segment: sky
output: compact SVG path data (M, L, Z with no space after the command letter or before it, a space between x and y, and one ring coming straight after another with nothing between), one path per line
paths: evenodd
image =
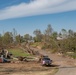
M0 33L3 34L3 33L8 31L12 32L13 30L13 28L15 28L18 34L24 35L27 34L33 35L33 31L37 29L40 29L43 33L44 31L47 27L48 24L52 24L51 25L54 31L60 32L62 28L63 29L69 30L70 29L71 29L76 32L76 0L0 0Z

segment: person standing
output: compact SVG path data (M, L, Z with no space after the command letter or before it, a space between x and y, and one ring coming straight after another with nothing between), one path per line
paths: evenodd
M4 49L5 57L6 59L8 55L8 50L6 49Z

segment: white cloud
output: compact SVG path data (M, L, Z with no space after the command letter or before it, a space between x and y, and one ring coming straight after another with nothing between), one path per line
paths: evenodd
M49 14L56 13L69 11L76 10L76 0L32 0L28 3L21 3L21 4L8 7L5 8L0 10L0 20L8 19L13 18L23 17L37 15L43 14L47 14L51 13Z

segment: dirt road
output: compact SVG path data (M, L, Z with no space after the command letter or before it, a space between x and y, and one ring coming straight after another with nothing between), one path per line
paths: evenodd
M55 69L50 67L42 67L39 63L35 62L37 63L33 62L26 62L22 63L0 63L0 75L48 75L54 73Z
M71 67L67 68L60 68L59 71L54 75L76 75L76 67Z
M50 54L46 52L46 54L48 54L50 58L54 61L54 64L59 65L58 68L59 66L59 71L54 75L76 75L76 60L74 59L65 57L59 56L55 54Z
M58 65L56 66L60 69L59 70L56 74L57 75L76 75L76 60L71 58L64 57L56 54L52 54L49 52L44 50L34 49L37 50L42 54L47 55L53 60L53 65Z

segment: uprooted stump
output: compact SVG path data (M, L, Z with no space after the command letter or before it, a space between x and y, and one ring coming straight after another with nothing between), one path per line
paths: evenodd
M19 59L17 60L22 61L26 61L27 63L27 61L26 57L23 57L21 56L17 58Z

